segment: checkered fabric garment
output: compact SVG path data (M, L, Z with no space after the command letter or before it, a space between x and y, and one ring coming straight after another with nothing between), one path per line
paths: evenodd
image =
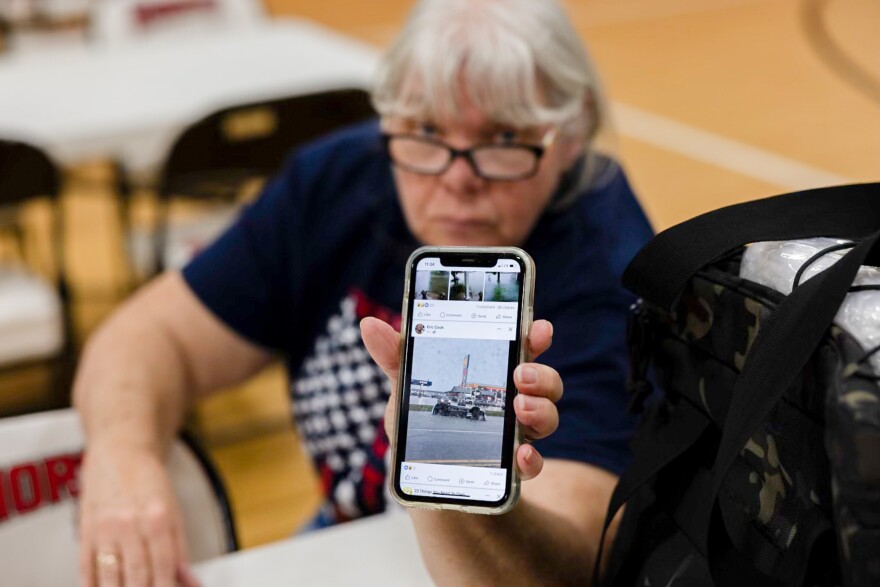
M291 384L294 416L308 452L316 465L331 511L325 513L340 521L380 512L385 510L384 485L386 474L385 456L389 445L383 423L386 405L390 392L390 383L379 367L374 364L363 344L359 329L360 320L368 316L375 316L399 328L401 319L399 315L369 300L360 291L353 291L341 301L338 312L331 316Z

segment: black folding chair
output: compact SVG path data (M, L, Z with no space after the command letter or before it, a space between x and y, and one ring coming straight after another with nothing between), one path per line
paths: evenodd
M174 236L170 218L170 204L174 199L224 206L227 212L235 210L245 187L255 180L264 180L278 169L291 148L343 126L376 116L367 92L357 89L341 89L225 108L198 121L185 130L173 145L161 171L158 188L158 214L152 237L151 260L141 264L141 276L148 277L169 268L175 268L186 260L177 255L178 263L170 263L169 247L173 245ZM194 248L201 248L220 233L235 213L226 218L221 211L219 221L210 223L208 235L191 234Z
M59 200L60 174L53 162L38 148L24 143L0 140L0 234L6 237L9 253L8 258L0 264L0 307L7 309L0 313L0 374L21 376L48 368L51 375L51 395L45 405L32 405L9 398L7 413L62 406L68 403L74 356L69 289L64 270L62 209ZM47 203L50 216L47 239L25 218L25 209L39 201Z

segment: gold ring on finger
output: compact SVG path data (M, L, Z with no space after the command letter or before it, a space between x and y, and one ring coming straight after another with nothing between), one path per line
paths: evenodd
M96 556L96 564L100 567L116 567L119 563L119 559L117 555L112 553L106 552L98 552Z

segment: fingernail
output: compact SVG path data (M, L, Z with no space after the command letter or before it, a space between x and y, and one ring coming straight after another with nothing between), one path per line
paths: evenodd
M517 369L519 383L534 383L537 379L537 371L533 367L527 366L522 366Z
M538 406L538 402L537 398L523 394L519 394L516 401L520 402L519 403L520 410L525 411L535 411Z
M527 446L525 451L524 452L523 459L526 464L531 464L533 460L534 457L533 452L534 454L534 449L533 449L529 446Z

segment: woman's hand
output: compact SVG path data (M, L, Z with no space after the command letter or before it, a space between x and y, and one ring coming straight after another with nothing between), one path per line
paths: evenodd
M80 547L79 566L80 584L85 587L198 587L198 582L189 570L183 522L166 467L153 451L135 447L97 444L88 446L81 476L83 485L80 500Z

